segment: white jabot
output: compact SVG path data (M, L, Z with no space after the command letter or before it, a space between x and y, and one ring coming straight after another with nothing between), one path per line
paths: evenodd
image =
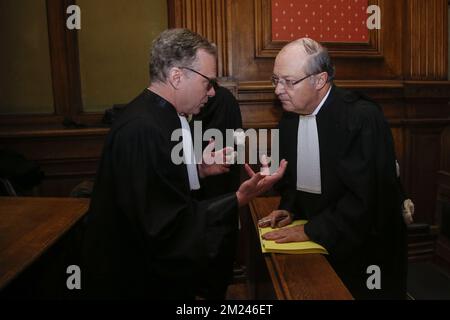
M299 118L297 152L297 190L317 194L321 194L321 182L320 159L320 154L318 133L317 129L316 116L328 97L331 90L331 86L327 93L311 115L300 115Z
M191 190L196 190L200 189L200 186L195 158L191 133L189 125L187 120L185 116L178 115L180 119L182 127L183 151L184 162L185 162L187 169L189 182Z

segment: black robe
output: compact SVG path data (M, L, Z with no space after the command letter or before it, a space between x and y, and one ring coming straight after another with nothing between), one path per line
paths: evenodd
M216 257L234 229L228 222L235 218L237 200L234 192L205 201L197 201L191 196L186 166L172 164L171 151L180 141L171 141L172 132L182 127L176 111L169 102L146 89L124 109L124 113L114 124L106 139L97 175L88 216L83 252L82 281L83 291L91 298L194 298L197 283L203 276L209 260Z
M286 174L278 185L282 197L280 208L294 213L296 217L309 220L305 227L305 232L310 238L326 247L330 254L328 258L332 266L355 297L364 299L379 298L406 298L406 230L401 213L402 198L396 173L394 145L390 129L379 107L374 103L355 93L333 87L327 99L316 117L319 142L322 194L318 195L296 190L297 168L297 137L299 114L284 113L279 125L280 133L280 158L286 158L289 163ZM371 265L378 265L381 270L381 290L369 290L365 284L369 276L366 269Z
M228 237L216 258L209 261L207 272L199 292L200 294L209 299L221 299L225 298L227 286L231 282L233 274L233 267L236 254L238 235L238 209L236 209L234 217L227 221L229 229L234 231L228 234ZM233 130L242 128L242 120L239 105L232 93L227 89L223 87L217 87L215 96L209 99L208 103L203 107L198 115L193 116L191 123L191 132L193 132L194 122L201 122L202 126L202 133L209 129L218 129L221 133L223 137L223 147L226 143L225 138L227 129ZM229 173L204 178L201 182L201 189L195 194L197 199L201 200L213 198L237 190L240 183L240 165L231 165ZM229 147L234 147L234 141L231 141ZM203 142L203 150L208 143L209 142Z

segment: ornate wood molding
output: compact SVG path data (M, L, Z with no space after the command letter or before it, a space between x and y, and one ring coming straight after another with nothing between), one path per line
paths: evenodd
M372 93L378 98L424 98L436 100L437 99L450 99L450 81L412 81L390 80L335 80L334 83L338 86L343 88L368 92ZM273 96L274 89L269 81L240 81L238 89L239 93L245 94L249 93L258 94L272 94Z

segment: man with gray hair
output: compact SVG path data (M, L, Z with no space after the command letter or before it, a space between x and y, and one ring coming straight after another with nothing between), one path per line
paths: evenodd
M216 48L200 35L186 29L171 29L161 33L154 41L150 61L151 84L141 94L126 106L122 115L113 125L107 137L96 179L89 211L84 244L83 283L82 288L89 298L124 298L193 299L197 285L204 273L209 261L215 259L233 230L228 221L238 219L236 207L245 205L254 197L268 190L284 174L287 164L284 160L274 175L265 177L245 166L250 179L241 184L238 190L209 200L196 201L192 193L200 188L202 177L228 172L229 165L217 163L207 164L188 160L178 165L172 157L172 151L180 142L172 140L172 133L183 128L182 151L185 161L193 154L193 144L187 117L198 113L210 97L215 96Z
M402 199L396 172L394 145L390 129L378 105L362 95L338 88L333 84L334 72L327 50L313 39L303 38L287 44L276 57L272 79L275 91L285 111L279 124L280 134L280 157L288 160L290 164L278 186L282 196L279 209L270 214L270 218L260 222L261 226L283 227L298 218L308 220L305 225L290 227L268 233L263 237L278 242L307 241L312 240L324 246L329 252L328 260L356 299L404 299L406 295L406 239L401 207ZM380 272L373 274L373 270Z

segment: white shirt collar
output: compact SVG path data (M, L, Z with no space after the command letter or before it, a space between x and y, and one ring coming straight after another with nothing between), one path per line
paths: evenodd
M198 175L197 167L194 152L193 146L192 137L189 125L187 120L185 116L178 115L180 119L182 130L183 155L187 170L190 188L192 190L196 190L200 189L200 185Z
M331 90L331 86L327 93L323 98L312 114L308 115L299 115L299 121L297 143L297 190L310 193L318 194L322 194L321 183L320 154L320 150L317 125L316 120L316 116L327 99Z
M327 99L331 91L332 87L331 85L327 93L321 101L319 105L316 108L311 115L312 116L316 116Z

